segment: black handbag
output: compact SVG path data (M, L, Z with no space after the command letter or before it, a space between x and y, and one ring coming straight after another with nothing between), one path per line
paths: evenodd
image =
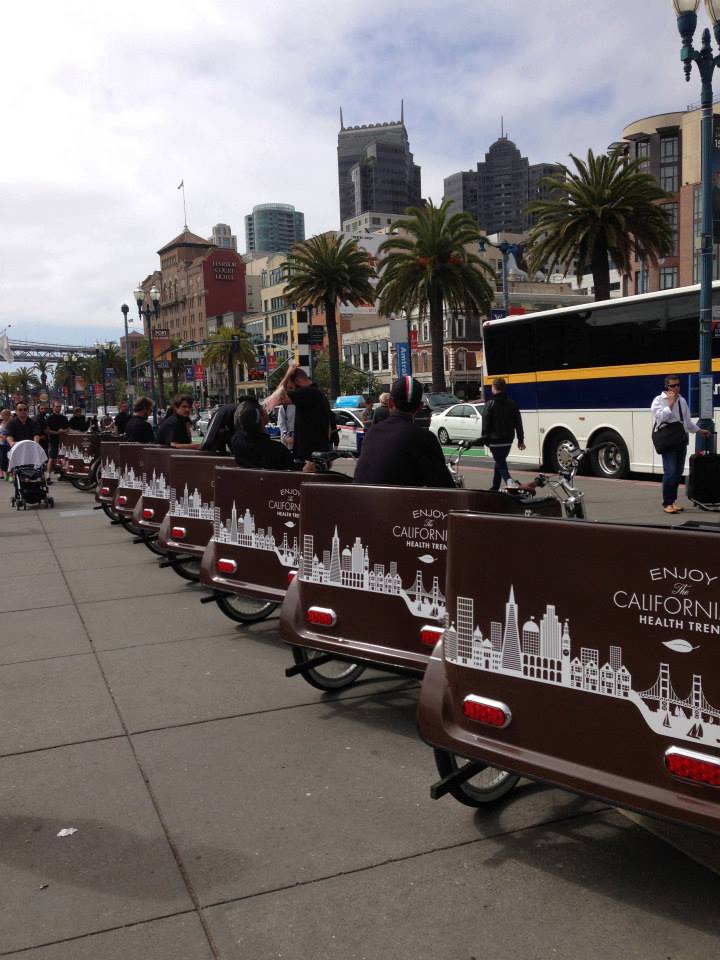
M652 433L652 442L657 453L661 454L677 448L687 443L687 432L683 423L679 421L674 421L661 424L655 427Z

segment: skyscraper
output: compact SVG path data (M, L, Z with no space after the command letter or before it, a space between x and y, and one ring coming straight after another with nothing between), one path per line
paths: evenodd
M237 251L237 237L232 233L232 229L230 225L222 223L218 223L213 226L210 241L217 246L223 248Z
M400 121L345 127L340 113L341 127L338 136L338 169L340 216L341 225L346 221L369 211L393 215L403 215L408 206L421 204L421 167L416 164L410 151L407 131L404 122L404 112L402 106Z
M304 213L295 210L294 205L277 203L254 205L252 213L245 216L246 247L247 253L262 252L266 253L279 252L289 252L294 244L305 239Z

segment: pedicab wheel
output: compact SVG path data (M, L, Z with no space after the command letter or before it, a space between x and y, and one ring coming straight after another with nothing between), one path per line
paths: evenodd
M240 623L253 623L262 621L272 614L278 606L278 603L242 595L232 594L217 598L217 604L220 610L233 621Z
M103 511L108 518L113 521L119 520L119 517L110 504L104 502L100 504Z
M148 533L147 531L143 531L142 536L144 545L154 554L160 556L165 556L167 551L159 545L157 533Z
M133 535L141 537L144 531L132 521L119 515L116 515L124 529Z
M181 557L177 559L173 559L170 565L171 569L180 577L191 582L198 582L199 580L201 557Z
M469 780L449 788L450 794L462 804L477 808L498 801L511 791L520 779L518 775L489 766L487 766ZM443 778L460 769L466 762L463 758L444 750L434 749L436 768Z
M338 691L352 686L359 678L366 669L366 665L346 661L333 659L318 666L313 666L313 660L317 659L322 655L317 651L309 650L303 647L293 646L292 651L294 660L297 665L305 667L300 675L312 686L323 691Z
M48 497L46 502L49 509L50 508L54 508L55 504L54 498L52 497Z
M97 482L95 478L91 476L86 477L75 477L71 478L71 483L73 487L81 491L88 491L94 489Z

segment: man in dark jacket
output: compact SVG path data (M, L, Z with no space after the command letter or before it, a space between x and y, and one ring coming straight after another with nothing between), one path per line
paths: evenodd
M516 403L508 397L506 392L507 384L504 378L495 378L492 383L492 397L485 407L483 415L483 435L495 462L495 468L491 490L498 491L503 480L508 488L518 487L517 483L510 475L506 462L516 435L519 449L525 450L523 425L520 411Z
M393 383L389 401L389 416L372 427L365 435L354 477L353 483L454 488L454 482L447 467L441 447L435 435L414 423L414 418L422 404L423 387L421 383L413 378L405 376Z
M18 403L15 409L15 416L10 419L7 425L7 441L11 447L16 443L25 440L33 440L38 443L40 439L40 429L34 420L29 417L29 409L27 403L23 401Z
M153 405L151 400L146 397L140 397L134 404L134 414L126 424L125 433L125 440L131 442L148 444L153 443L154 439L153 429L148 420Z
M190 399L186 396L176 396L173 402L173 412L164 418L158 427L156 437L157 443L180 449L195 446L192 442L190 416L192 408Z
M313 452L328 451L331 446L331 413L329 403L323 392L315 386L302 368L291 365L281 384L285 389L288 400L296 406L294 430L293 454L294 460L305 461L309 460Z
M122 436L125 432L125 428L131 417L129 410L129 405L127 400L120 400L119 405L119 413L114 417L114 422L117 434Z
M235 416L236 429L231 442L232 451L239 466L249 468L284 470L292 470L295 466L292 453L281 443L272 439L266 432L268 417L266 410L254 398L249 398L238 404Z

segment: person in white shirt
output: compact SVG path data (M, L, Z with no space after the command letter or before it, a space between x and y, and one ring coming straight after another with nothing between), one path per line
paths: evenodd
M683 474L687 451L689 433L699 433L703 436L710 436L710 431L701 428L692 420L687 402L681 395L680 390L681 384L677 375L665 376L665 390L652 401L651 412L653 419L653 430L665 423L681 422L685 431L684 439L676 446L663 453L662 507L664 512L672 514L682 512L683 508L677 504L678 487Z
M279 407L278 414L278 426L281 432L281 441L288 449L292 450L293 446L295 422L295 415L296 409L294 404L284 404Z

